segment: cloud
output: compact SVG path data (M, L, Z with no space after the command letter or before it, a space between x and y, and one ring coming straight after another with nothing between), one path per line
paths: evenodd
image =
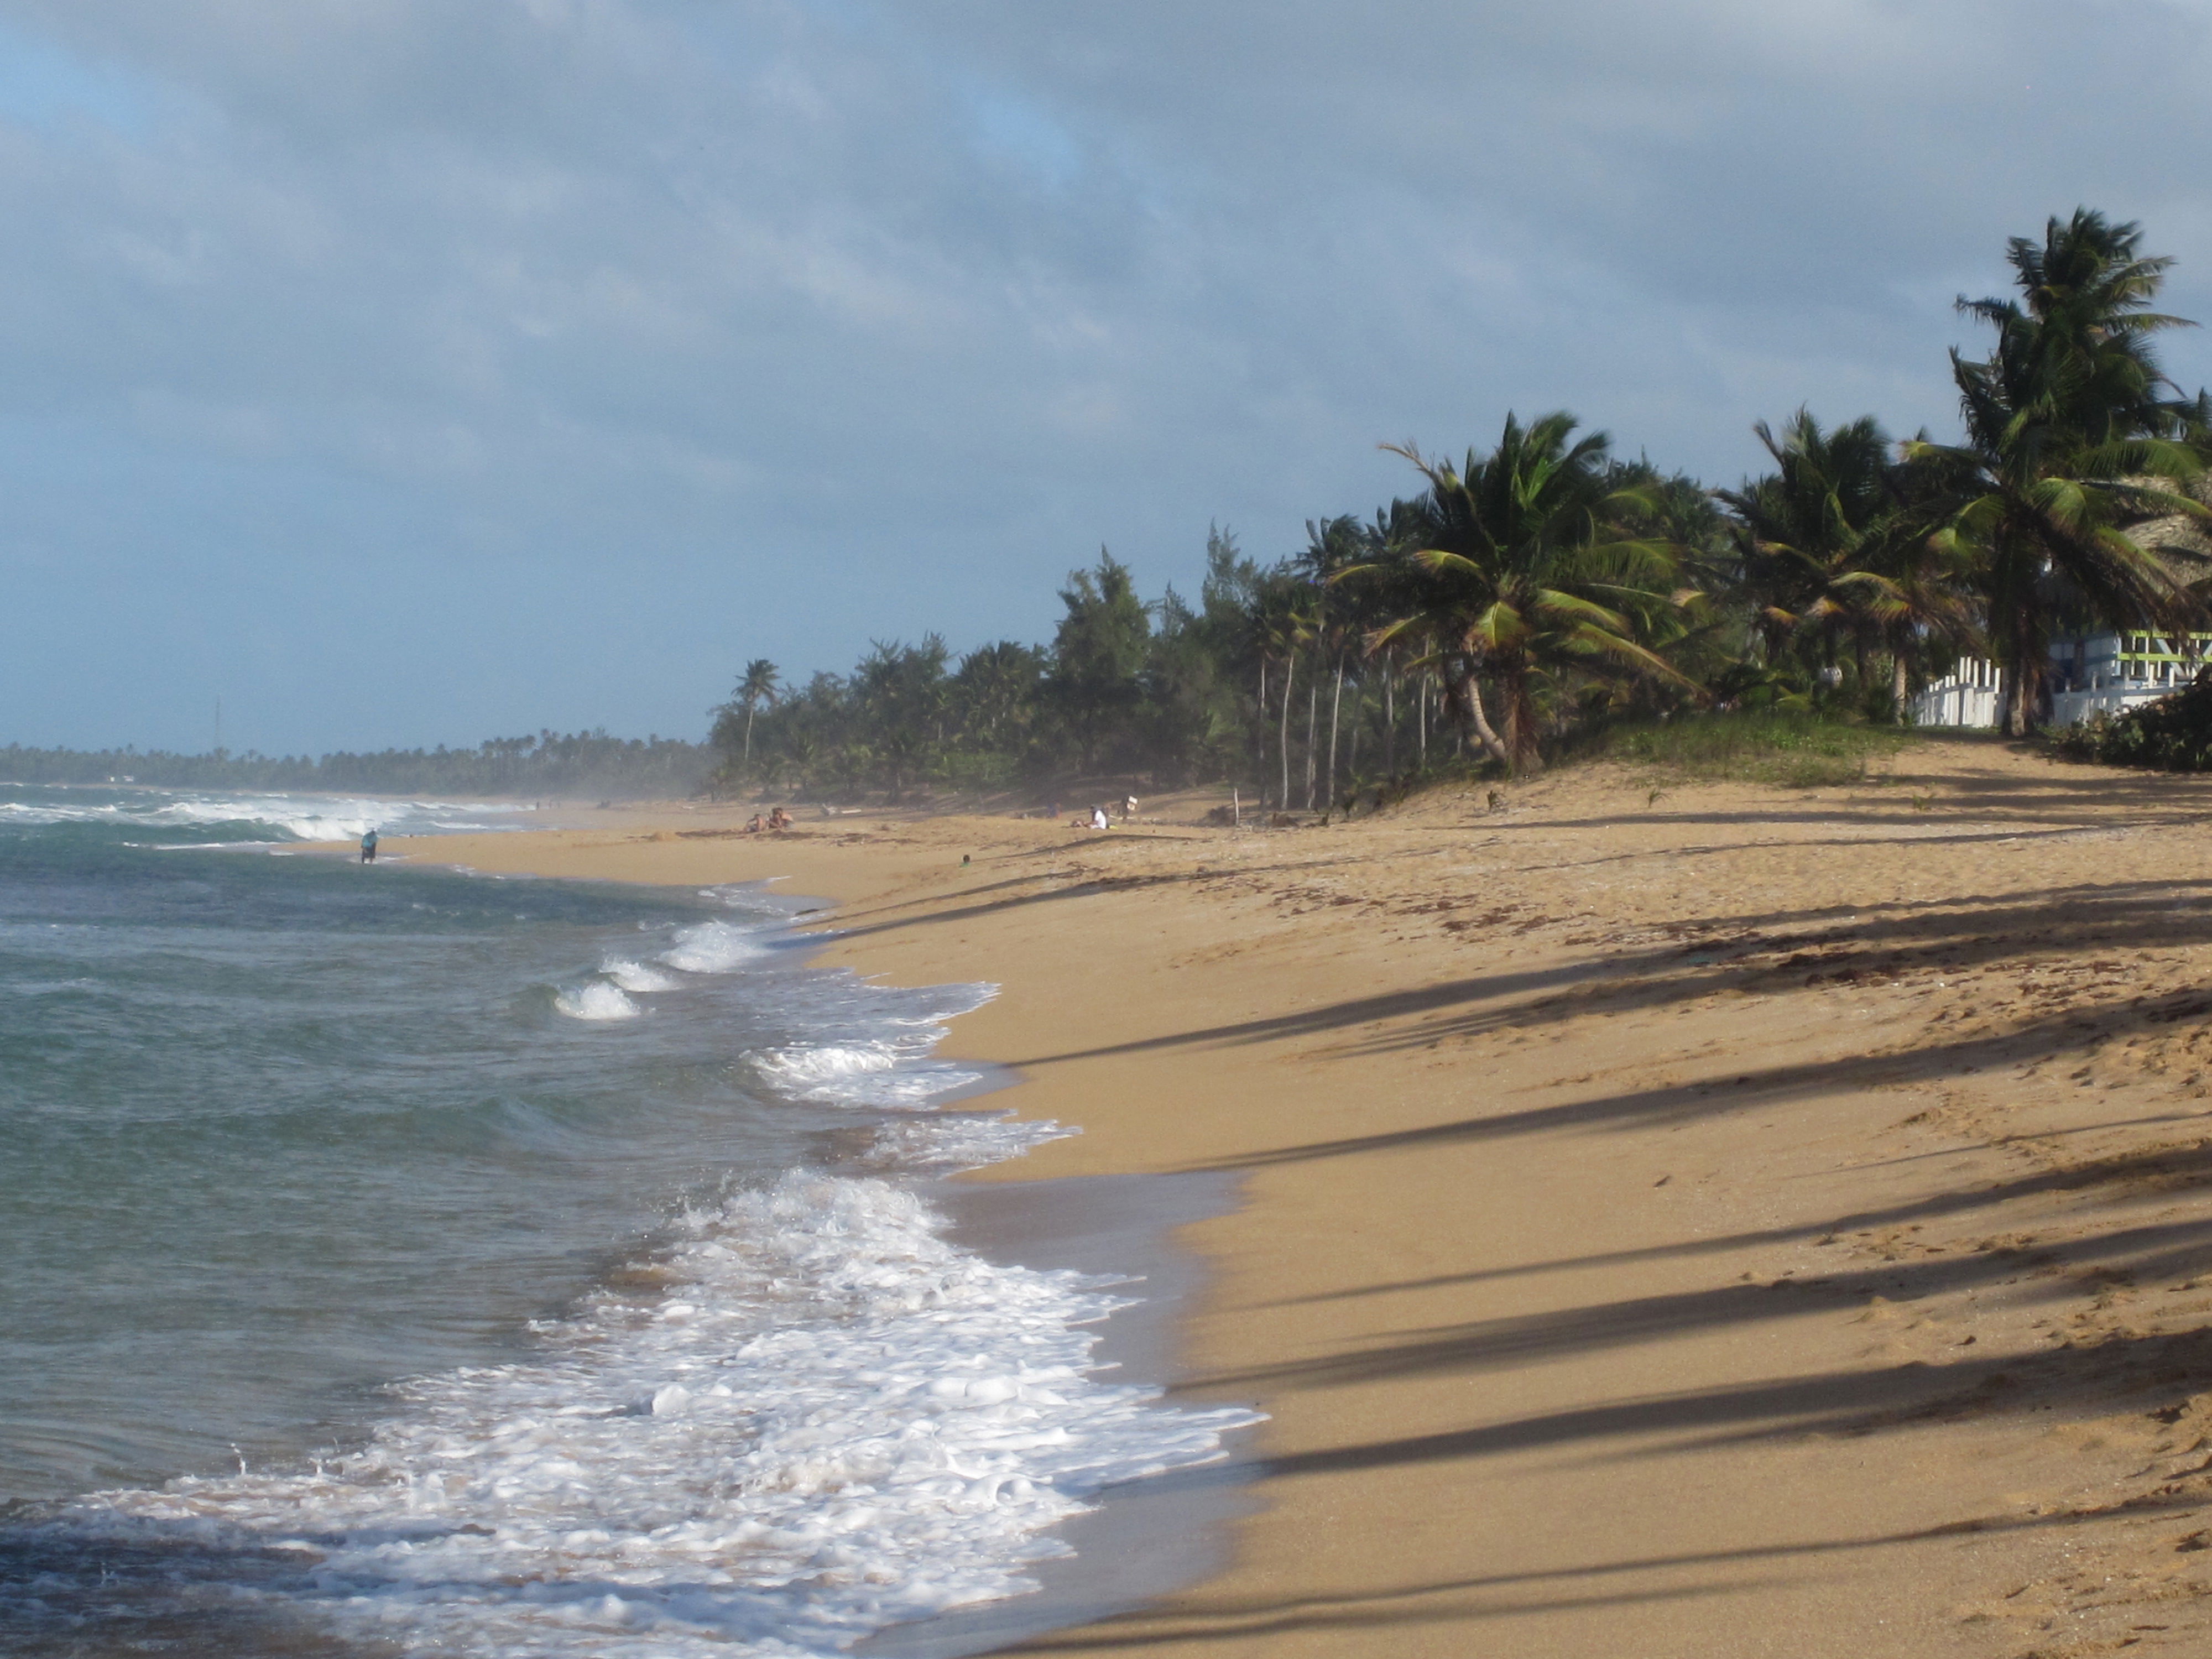
M1808 402L1832 418L1872 410L1901 429L1951 419L1942 347L1970 337L1949 300L2002 285L2002 240L2084 200L2147 220L2154 246L2182 255L2175 308L2212 313L2212 204L2194 166L2208 14L2199 3L1468 5L1030 3L1029 0L0 0L0 495L13 605L0 615L0 738L198 742L194 707L223 695L230 729L268 748L459 740L547 724L695 732L738 663L767 653L796 673L847 664L869 638L943 630L958 645L1048 633L1059 575L1107 541L1150 586L1193 580L1208 520L1233 522L1256 552L1287 551L1309 516L1369 508L1406 484L1379 439L1455 449L1492 434L1506 409L1571 408L1627 447L1727 483L1756 463L1748 424ZM2206 379L2202 340L2173 346L2182 379Z

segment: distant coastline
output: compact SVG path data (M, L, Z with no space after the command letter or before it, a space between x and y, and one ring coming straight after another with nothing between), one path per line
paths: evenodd
M88 750L10 744L0 749L0 781L19 784L261 790L414 797L455 793L512 799L560 798L571 799L682 798L701 791L714 761L708 745L672 738L617 738L601 732L561 734L549 730L532 736L491 739L472 749L422 748L275 757L218 749L198 755L131 748Z

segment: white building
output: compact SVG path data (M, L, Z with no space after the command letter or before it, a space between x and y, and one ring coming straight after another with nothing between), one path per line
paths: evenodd
M2135 630L2053 641L2049 679L2053 726L2076 726L2098 713L2113 714L2166 696L2190 684L2212 652L2212 634L2197 633L2176 637Z

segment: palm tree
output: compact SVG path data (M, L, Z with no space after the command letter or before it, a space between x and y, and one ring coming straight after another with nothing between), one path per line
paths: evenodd
M1408 459L1427 481L1420 545L1413 552L1414 608L1374 631L1370 646L1379 647L1404 635L1427 633L1439 658L1448 708L1473 725L1492 757L1517 773L1540 765L1536 684L1579 665L1616 666L1690 687L1684 677L1634 637L1651 614L1687 597L1670 591L1678 565L1667 544L1619 534L1622 513L1650 506L1639 489L1614 489L1607 478L1607 437L1596 432L1575 441L1576 418L1558 411L1523 426L1509 413L1498 446L1486 457L1469 453L1463 471L1428 460L1413 445L1383 447ZM1492 678L1502 701L1503 737L1492 729L1481 702L1478 675Z
M1289 726L1298 652L1313 639L1317 627L1314 589L1294 574L1279 567L1266 574L1255 600L1254 631L1264 665L1268 659L1279 659L1284 665L1279 744L1281 780L1277 809L1287 811L1290 807Z
M1878 583L1869 570L1894 501L1886 486L1890 443L1873 416L1863 417L1824 432L1808 411L1800 409L1778 437L1763 420L1753 430L1776 463L1776 471L1734 490L1715 493L1736 515L1744 578L1771 660L1786 641L1808 635L1818 640L1823 666L1834 667L1839 642L1847 637L1855 650L1863 679L1866 647L1875 623L1869 607Z
M1734 490L1713 493L1735 513L1741 584L1772 665L1785 643L1808 639L1816 644L1822 666L1836 668L1839 645L1849 643L1863 692L1869 684L1869 650L1886 646L1892 659L1891 702L1901 708L1911 665L1932 635L1965 645L1973 631L1950 564L1929 546L1942 511L1926 464L1893 459L1893 444L1870 416L1826 430L1802 408L1778 435L1762 421L1753 429L1776 463L1776 471Z
M1351 607L1335 592L1337 573L1369 558L1371 548L1364 528L1355 517L1346 515L1325 521L1308 521L1309 546L1294 563L1315 587L1316 635L1325 661L1334 671L1326 776L1321 793L1325 805L1336 799L1341 709ZM1316 759L1310 730L1308 763L1307 807L1312 809Z
M1048 665L1045 653L1039 649L1006 639L975 649L963 658L952 684L960 720L974 740L987 748L1011 748L1024 722L1034 715Z
M753 726L758 707L763 703L775 704L781 693L781 677L779 668L768 659L751 659L738 681L731 702L744 712L743 765L750 770Z
M2148 310L2172 261L2140 256L2141 229L2083 208L2065 222L2050 219L2042 244L2014 237L2008 252L2021 298L1960 299L1960 309L1996 326L1998 338L1987 361L1950 354L1966 431L1963 446L1941 447L1917 439L1907 454L1948 475L1958 504L1938 544L1973 562L1993 653L2005 673L2004 730L2022 736L2038 724L2053 614L2073 607L2112 625L2185 631L2202 608L2150 535L2139 541L2127 528L2151 519L2198 520L2206 510L2178 489L2202 474L2206 402L2161 395L2177 390L2157 366L2151 337L2185 321Z
M1384 769L1394 779L1397 775L1397 681L1408 666L1417 671L1413 682L1425 761L1425 715L1429 671L1437 665L1430 632L1418 621L1405 624L1398 619L1418 617L1429 578L1412 560L1413 551L1426 544L1427 516L1417 503L1398 499L1376 511L1372 522L1361 529L1364 556L1359 564L1335 568L1328 580L1343 588L1347 626L1357 630L1365 643L1367 655L1382 659ZM1360 580L1347 583L1342 579L1356 572Z

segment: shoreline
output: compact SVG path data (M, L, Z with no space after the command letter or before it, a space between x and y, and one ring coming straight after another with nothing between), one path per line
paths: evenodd
M301 890L300 876L326 903L313 921L375 933L399 896L439 917L425 933L430 961L454 960L459 974L484 965L477 951L455 949L457 940L506 939L505 920L535 923L536 956L494 951L508 971L507 993L485 1000L490 1028L516 1034L514 1047L536 1052L540 1030L568 1033L573 1047L549 1062L555 1073L591 1069L584 1051L605 1049L599 1026L555 1019L555 1008L586 1022L618 1017L586 1001L573 1008L565 1000L579 940L601 963L590 980L672 1000L650 1010L664 1018L629 1026L629 1066L611 1061L610 1104L657 1122L678 1161L662 1167L687 1183L679 1208L666 1214L665 1183L648 1182L642 1229L616 1225L612 1250L598 1235L611 1212L599 1206L592 1238L557 1255L591 1282L537 1313L562 1328L553 1344L524 1339L524 1316L496 1322L518 1364L474 1354L449 1367L399 1367L393 1392L430 1409L380 1409L357 1425L351 1447L327 1443L253 1460L235 1447L236 1472L185 1466L178 1480L93 1483L25 1510L25 1528L4 1540L14 1558L88 1559L98 1583L70 1578L63 1589L83 1588L97 1645L109 1613L124 1625L152 1605L119 1588L111 1608L104 1547L118 1540L99 1528L177 1526L192 1535L148 1544L149 1577L163 1578L161 1552L173 1542L179 1559L209 1561L222 1581L224 1551L203 1536L234 1524L249 1539L308 1517L300 1542L277 1544L272 1560L301 1556L331 1577L313 1585L286 1583L272 1589L326 1598L342 1573L358 1572L355 1605L416 1582L355 1559L355 1521L369 1515L362 1551L378 1552L392 1535L485 1550L468 1540L498 1536L501 1558L486 1605L507 1585L568 1582L528 1567L537 1540L551 1536L553 1554L622 1534L624 1574L664 1560L653 1553L672 1512L685 1516L675 1550L699 1555L696 1528L730 1522L741 1542L718 1542L734 1559L787 1548L799 1570L781 1581L773 1555L726 1627L842 1632L846 1641L900 1613L916 1623L893 1628L897 1640L873 1650L917 1659L1001 1644L1008 1627L958 1636L927 1611L1037 1576L1048 1580L1044 1595L1013 1598L1061 1609L1020 1621L1022 1633L1133 1605L1188 1576L1183 1560L1154 1566L1134 1584L1073 1583L1057 1563L1029 1563L1024 1543L1067 1505L1052 1488L1125 1486L1148 1467L1209 1457L1236 1413L1148 1413L1141 1400L1164 1386L1159 1303L1133 1304L1117 1285L1177 1274L1160 1234L1188 1217L1218 1206L1223 1182L1133 1179L1105 1183L1119 1194L1109 1204L1095 1195L1103 1183L1059 1182L1041 1200L1035 1184L952 1188L945 1177L965 1158L1012 1158L1028 1138L1007 1129L988 1102L945 1110L945 1103L1003 1088L1011 1076L997 1067L937 1066L925 1057L942 1036L942 1022L990 994L994 987L939 983L914 996L863 988L843 971L816 972L811 961L819 942L791 928L794 915L816 908L811 899L772 900L763 889L714 891L708 903L628 884L465 879L425 859L392 872L349 867L343 848L294 843L321 872L223 858L205 862L244 883L274 877L276 893ZM716 1419L749 1423L749 1475L761 1500L726 1510L715 1483L732 1480L732 1442L708 1426ZM603 1162L587 1126L603 1121L559 1109L584 1097L572 1091L548 1100L547 1121L558 1121L578 1167ZM743 1123L757 1107L767 1120L799 1119L775 1134L731 1142L737 1150L774 1144L767 1162L717 1158L725 1121ZM282 1624L289 1614L244 1595L208 1623L209 1632ZM603 1567L566 1599L611 1630L633 1621L622 1604L602 1609ZM534 1170L515 1211L533 1234L550 1217L556 1194ZM710 1327L726 1349L757 1343L763 1351L748 1364L732 1352L710 1352L702 1381L687 1344ZM611 1476L572 1508L569 1454ZM675 1624L692 1617L690 1559L673 1561ZM550 1419L580 1426L581 1450L551 1432L555 1455L545 1455L543 1414L551 1401ZM641 1052L699 1086L662 1085L637 1068ZM221 926L247 926L258 912L239 902L205 907ZM1072 1211L1092 1218L1073 1247L1048 1223ZM452 1273L454 1281L511 1286L517 1279L494 1260L490 1274ZM294 935L317 957L345 945L308 926ZM1100 1349L1109 1371L1099 1389L1074 1376ZM471 1583L469 1564L433 1566L440 1585ZM473 1097L483 1077L474 1063L453 1076L459 1091ZM46 1605L36 1598L0 1610L38 1624ZM1031 1237L1042 1237L1062 1256L1033 1270ZM453 1052L480 1054L496 1066L509 1049L461 1042ZM531 1481L544 1475L557 1480L563 1500L547 1504ZM759 1076L734 1086L720 1074L742 1060ZM878 1490L861 1505L850 1501L852 1480L872 1481ZM760 1626L781 1600L797 1625ZM447 1459L482 1451L489 1459L456 1472ZM161 892L169 876L143 858L144 876ZM380 1507L393 1490L404 1492L396 1522ZM372 975L370 983L414 984L416 975ZM658 975L641 966L648 956L685 972ZM647 1506L646 1521L635 1523L623 1504L635 1496ZM738 1015L720 1020L685 1018L684 1009ZM769 1179L729 1182L731 1170L764 1173ZM317 1141L329 1133L319 1110L328 1093L315 1100ZM380 1378L362 1394L388 1404ZM934 1109L902 1115L902 1106L927 1100ZM510 1509L510 1481L530 1495ZM632 927L648 937L643 951L630 942ZM732 980L721 975L744 966L762 969ZM857 1074L864 1086L847 1091L838 1081ZM411 1054L402 1050L398 1070L411 1073ZM745 1547L764 1535L775 1540L758 1553ZM587 1524L562 1533L571 1516ZM490 924L471 934L468 918ZM616 1535L592 1527L604 1516ZM428 1488L416 1504L418 1474ZM881 1109L847 1110L872 1101Z
M1031 820L849 818L774 839L654 822L407 844L425 862L675 885L768 878L839 902L818 960L907 983L985 978L1003 987L939 1050L1018 1071L1001 1103L1084 1128L974 1182L1184 1170L1241 1176L1244 1202L1180 1234L1214 1269L1186 1331L1180 1399L1260 1407L1259 1510L1235 1523L1224 1570L1148 1608L1030 1639L1026 1652L1422 1654L2008 1656L2059 1640L2189 1652L2212 1633L2212 1574L2196 1570L2212 1509L2212 1349L2195 1273L2212 1279L2212 1207L2193 1177L2212 1150L2212 1043L2197 987L2212 966L2205 784L2048 764L1991 745L1925 741L1859 786L1803 792L1579 769L1516 787L1504 811L1453 793L1335 829L1241 833L1170 823L1081 836Z
M1173 1391L1178 1379L1178 1328L1203 1291L1207 1264L1172 1241L1176 1231L1234 1207L1233 1182L1222 1176L1152 1175L1083 1176L971 1182L957 1176L934 1182L931 1201L948 1217L947 1237L997 1263L1123 1279L1128 1300L1100 1325L1093 1363L1122 1381ZM1030 1565L1037 1590L884 1629L850 1650L861 1659L962 1659L1136 1610L1202 1581L1226 1561L1226 1528L1253 1504L1249 1492L1256 1466L1248 1429L1231 1430L1219 1460L1103 1488L1089 1510L1052 1529L1075 1553Z

